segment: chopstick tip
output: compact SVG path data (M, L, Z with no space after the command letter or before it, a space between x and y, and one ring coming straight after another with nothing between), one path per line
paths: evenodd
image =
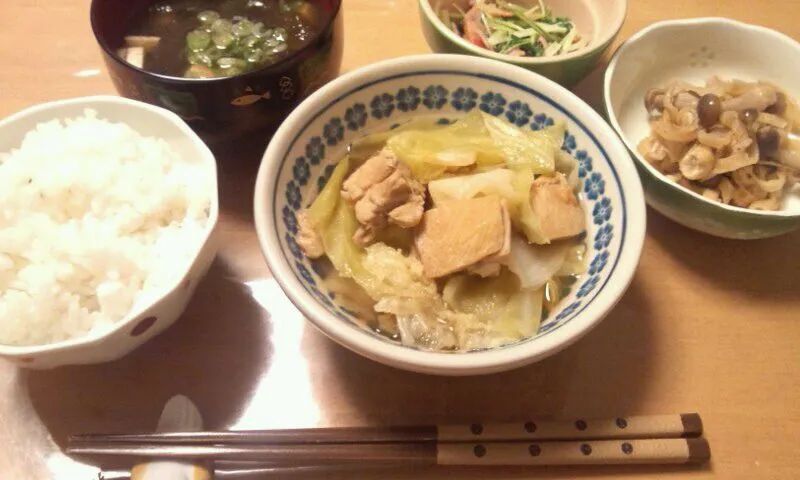
M700 464L705 463L711 458L710 446L707 440L701 437L702 438L692 438L686 439L689 450L688 463L695 464Z
M683 437L698 437L702 435L703 431L703 425L702 420L699 414L695 413L690 413L686 414L682 414L680 415L684 430Z

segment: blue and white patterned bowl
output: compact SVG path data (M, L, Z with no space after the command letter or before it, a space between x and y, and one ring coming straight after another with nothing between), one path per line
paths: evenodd
M260 243L273 274L296 306L320 329L342 345L382 363L409 370L434 374L464 375L497 372L537 361L571 344L597 324L617 302L629 284L639 259L645 233L645 210L642 189L634 166L621 141L595 111L566 89L532 72L499 62L456 55L425 55L400 58L377 63L343 75L310 97L288 117L273 138L263 158L257 180L255 196L255 221ZM315 198L337 162L346 152L347 144L367 132L385 129L414 117L435 115L446 122L476 108L526 128L537 129L562 119L568 127L563 148L578 159L583 182L581 198L587 216L589 256L589 271L544 323L537 336L500 348L464 353L442 353L422 351L397 344L361 327L347 312L337 306L311 264L296 245L297 213Z

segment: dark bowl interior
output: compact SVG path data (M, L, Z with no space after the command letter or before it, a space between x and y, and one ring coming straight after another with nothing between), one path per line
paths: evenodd
M93 0L90 11L92 29L101 48L110 78L121 95L169 109L179 115L207 142L223 142L240 138L246 134L270 134L303 99L315 90L338 75L341 64L343 45L343 30L341 8L341 0L309 0L326 13L327 21L318 34L309 44L277 63L265 68L234 77L211 79L187 79L156 74L136 67L119 58L116 52L124 43L124 37L132 19L138 12L164 0Z

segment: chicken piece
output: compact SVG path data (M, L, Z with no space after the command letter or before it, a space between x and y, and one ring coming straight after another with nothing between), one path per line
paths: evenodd
M398 161L392 151L388 149L384 149L377 154L370 158L350 175L344 182L342 186L341 195L344 200L352 205L358 201L365 195L367 190L374 185L381 182L387 178L397 169Z
M531 207L539 218L541 230L545 237L552 240L576 236L585 230L585 217L578 200L562 173L554 176L540 176L534 180L531 189Z
M424 195L414 195L404 204L394 209L389 212L389 218L390 222L403 228L412 228L418 224L422 217L424 209Z
M297 220L298 230L296 238L298 244L308 258L312 259L322 257L325 253L324 246L321 237L315 229L305 210L298 213Z
M376 231L370 228L359 227L352 237L355 243L362 246L366 246L374 241L376 236Z
M426 212L415 237L415 247L422 263L425 275L430 278L438 278L473 266L484 260L496 260L509 253L511 229L509 213L505 204L498 196L485 196L470 199L449 201Z
M396 170L388 177L384 180L371 186L363 197L354 204L356 217L360 223L379 228L384 226L388 221L387 216L382 216L381 213L391 211L400 206L409 198L412 192L410 186L400 171Z
M354 240L361 245L371 242L375 238L376 231L391 223L404 228L411 228L417 225L422 218L424 202L424 186L413 178L407 166L397 160L396 156L387 148L368 160L344 182L341 194L343 199L354 206L355 215L361 225L354 236Z

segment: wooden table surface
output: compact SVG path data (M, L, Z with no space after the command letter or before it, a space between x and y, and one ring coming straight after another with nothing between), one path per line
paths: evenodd
M96 469L62 455L59 448L69 433L92 431L128 431L154 428L162 404L175 393L187 394L198 404L210 428L259 428L518 420L534 417L604 416L698 411L703 417L714 460L706 467L560 469L485 471L456 470L458 478L668 478L781 479L799 478L800 382L800 233L755 242L725 241L688 230L649 210L648 232L639 268L627 294L601 325L568 350L532 366L504 374L474 378L439 378L402 372L373 363L339 347L308 324L283 295L263 262L252 223L251 196L260 151L248 146L220 153L223 249L184 316L171 329L120 361L96 366L62 368L52 371L22 371L0 359L0 479L52 478L96 479ZM0 6L0 117L43 101L113 92L88 24L88 0L4 0ZM345 0L346 41L344 71L386 58L429 51L419 30L416 0ZM620 41L652 22L678 16L727 16L777 29L799 39L798 0L632 0ZM360 478L440 478L453 471L402 471L363 473ZM602 66L576 90L597 106Z

